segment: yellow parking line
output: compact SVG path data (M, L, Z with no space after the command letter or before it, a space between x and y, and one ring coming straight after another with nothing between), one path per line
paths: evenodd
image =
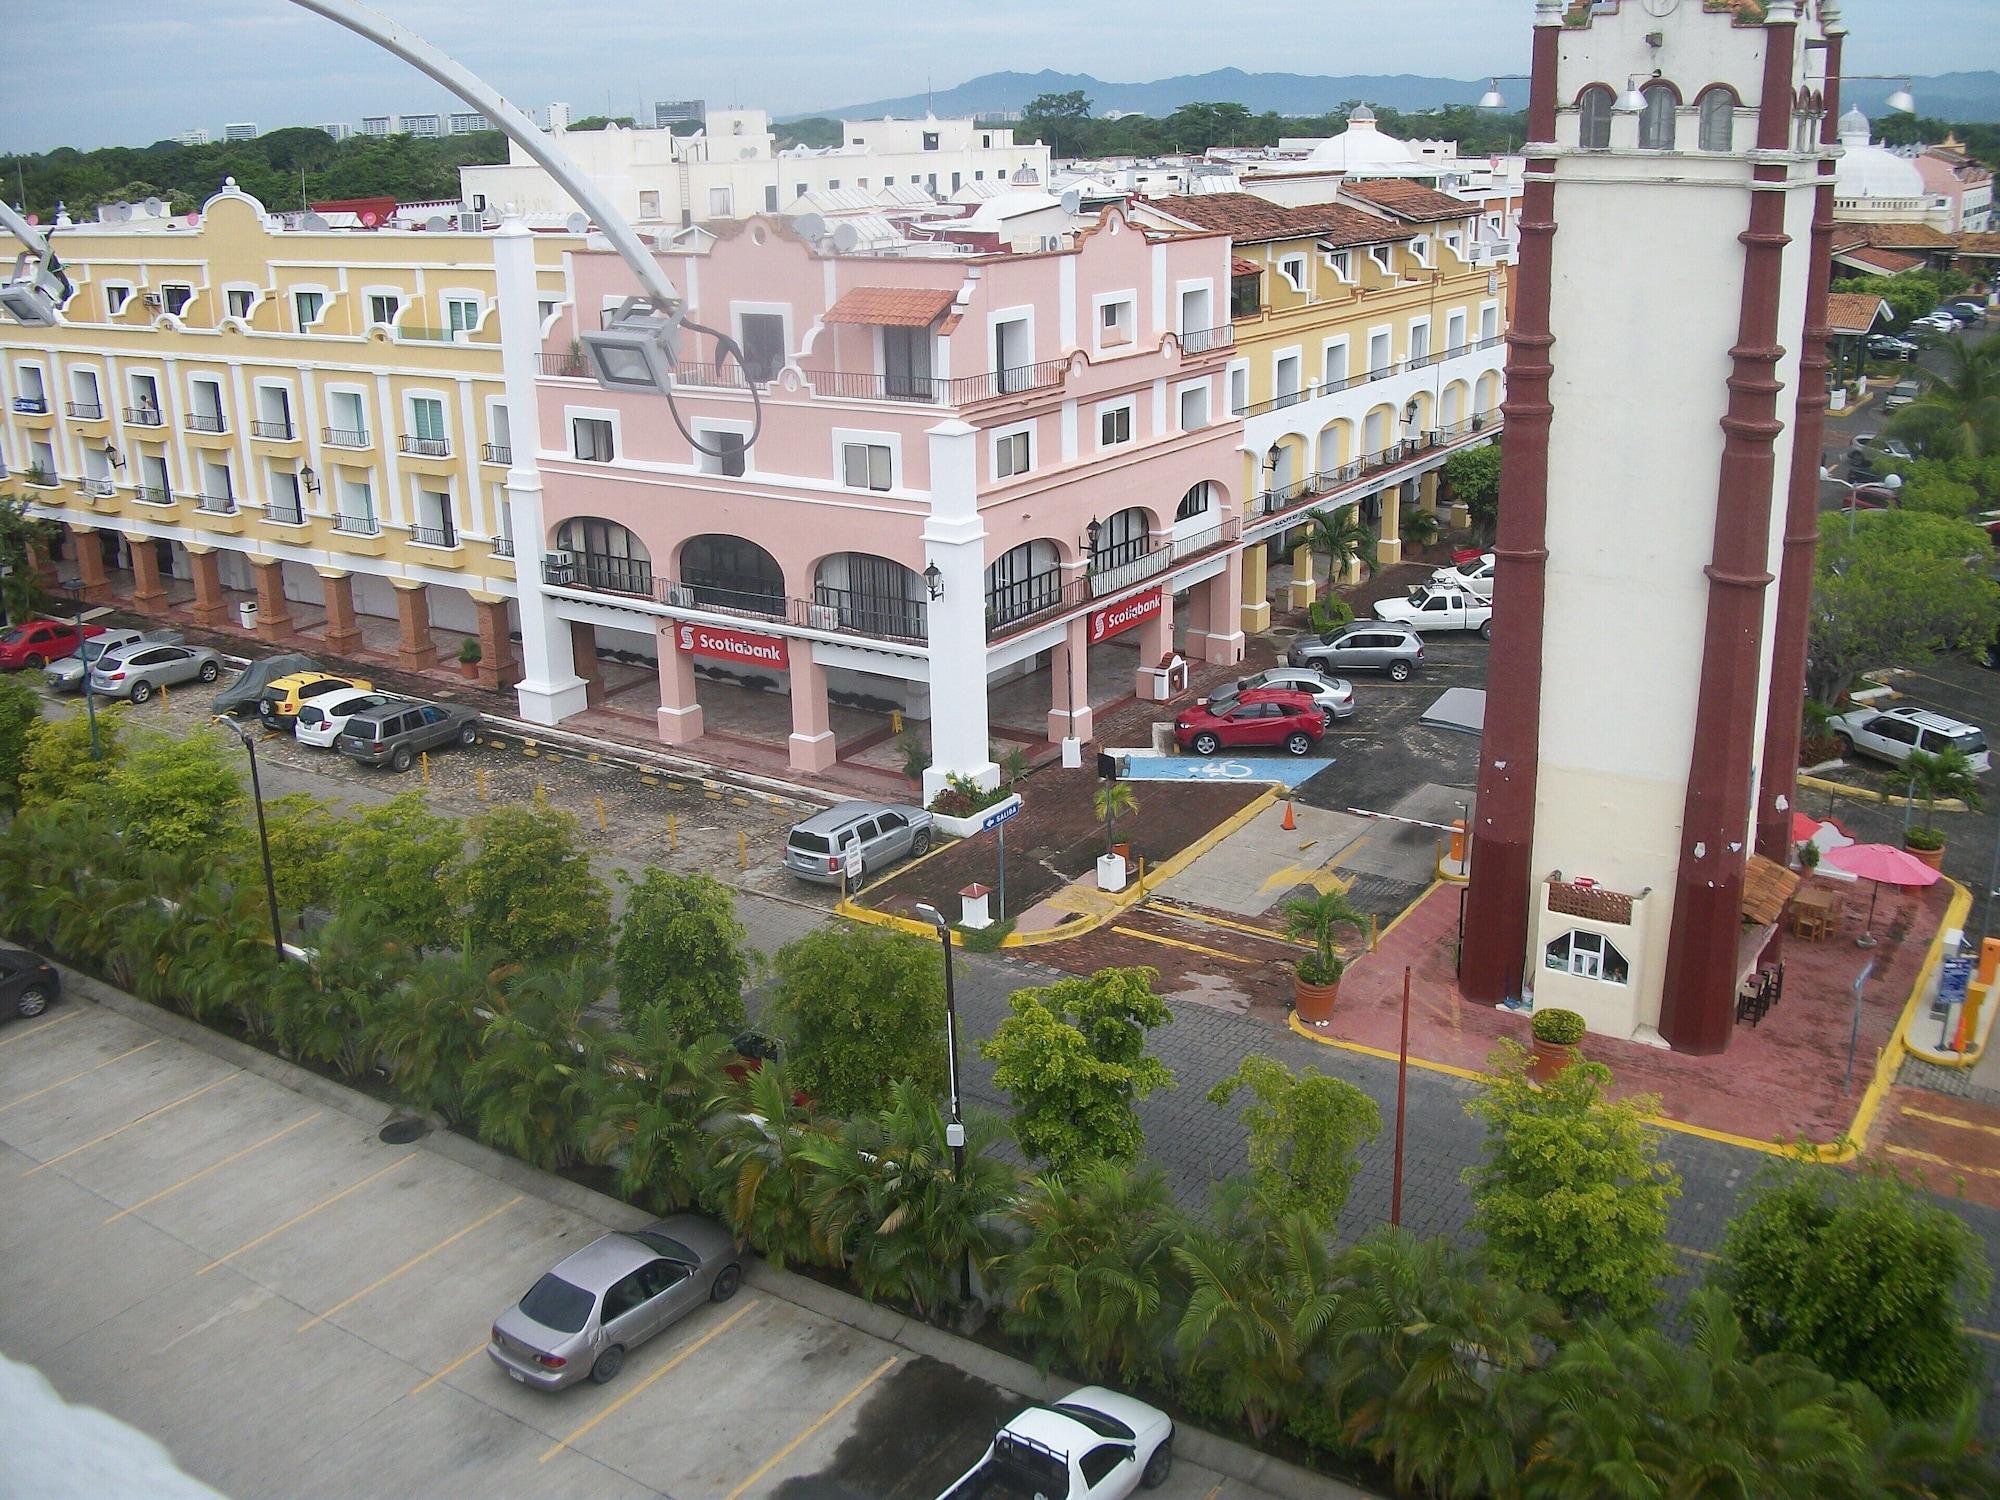
M20 1032L0 1040L0 1048L19 1041L29 1039L65 1022L81 1018L85 1011L71 1010L66 1013L24 1032Z
M158 1038L131 1049L114 1057L31 1092L0 1106L0 1113L44 1095L110 1065L160 1044L166 1038Z
M1254 964L1262 961L1187 941L1123 926L1115 926L1109 930L1118 935L1132 937L1164 945L1172 946L1204 955L1241 964Z
M322 1210L343 1199L404 1164L418 1153L412 1151L348 1187L333 1194L261 1235L241 1245L201 1267L195 1274L204 1275L238 1255L258 1246Z
M693 1343L673 1356L670 1360L603 1410L554 1444L540 1456L539 1462L544 1463L573 1444L729 1328L763 1304L759 1302L749 1302Z
M228 1073L205 1086L170 1102L95 1138L36 1165L23 1172L22 1177L33 1175L106 1141L137 1125L158 1117L185 1103L195 1099L237 1076L240 1070L233 1069Z
M1995 1343L2000 1343L2000 1332L1976 1328L1968 1327L1964 1331L1972 1336Z
M752 1486L865 1392L884 1374L898 1362L899 1356L891 1356L852 1389L834 1406L764 1463L726 1496L724 1500L737 1500Z
M108 1216L102 1223L109 1224L125 1216L150 1205L209 1174L245 1157L320 1117L324 1110L316 1110L311 1114L295 1121L261 1140L185 1177L141 1200Z
M1716 1261L1721 1258L1715 1253L1702 1250L1690 1246L1674 1245L1670 1247L1682 1254L1707 1261Z
M1980 1131L1995 1135L2000 1135L2000 1128L1950 1115L1932 1112L1910 1106L1904 1106L1900 1112L1906 1116L1949 1125L1957 1128Z
M1230 929L1284 945L1311 948L1312 943L1287 938L1281 933L1262 927L1183 907L1169 901L1156 899L1147 903L1147 908L1169 916L1198 923Z
M1948 1169L1954 1172L1963 1172L1993 1178L2000 1178L2000 1169L1955 1161L1940 1155L1888 1143L1884 1148L1888 1153Z
M525 1195L517 1196L407 1261L332 1307L301 1324L294 1332L302 1333L341 1312L434 1255L487 1224L521 1201Z
M451 1375L481 1353L487 1348L487 1341L483 1341L411 1389L409 1396L416 1396Z

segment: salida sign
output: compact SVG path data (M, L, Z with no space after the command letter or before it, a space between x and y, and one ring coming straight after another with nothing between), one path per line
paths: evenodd
M785 639L777 636L689 622L678 622L671 627L679 651L724 658L733 661L780 670L788 669L788 647Z
M1164 604L1164 592L1157 588L1149 592L1091 612L1088 618L1088 643L1094 644L1119 635L1161 612Z

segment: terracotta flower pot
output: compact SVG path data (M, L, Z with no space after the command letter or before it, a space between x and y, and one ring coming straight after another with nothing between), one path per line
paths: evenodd
M476 680L478 676L480 663L475 661L468 661L460 659L457 664L462 677L468 680Z
M1931 868L1940 870L1945 851L1943 847L1928 849L1913 846L1906 841L1904 845L1904 850Z
M1338 979L1324 983L1313 983L1304 980L1294 971L1294 1009L1300 1020L1309 1024L1323 1024L1331 1019L1340 984Z
M1531 1038L1533 1056L1532 1075L1537 1083L1550 1083L1576 1060L1576 1051L1573 1047Z

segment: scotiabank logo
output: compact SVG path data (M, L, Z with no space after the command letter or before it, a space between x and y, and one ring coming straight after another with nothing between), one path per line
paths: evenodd
M1118 635L1160 612L1164 603L1164 596L1161 590L1156 589L1150 592L1092 612L1088 618L1088 642L1094 644Z
M783 670L789 667L787 642L781 637L685 622L680 622L674 627L678 650L712 656Z

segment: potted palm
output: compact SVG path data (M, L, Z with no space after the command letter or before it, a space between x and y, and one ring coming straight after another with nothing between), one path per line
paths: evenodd
M1935 807L1940 799L1958 799L1971 811L1979 811L1982 804L1979 779L1967 755L1953 746L1935 753L1914 750L1904 763L1913 795L1924 799L1924 822L1904 830L1904 848L1932 868L1940 868L1946 844L1945 833L1935 825Z
M478 640L470 636L462 639L457 658L461 675L468 679L476 679L479 664L484 656Z
M1284 908L1284 936L1312 943L1313 952L1297 961L1294 972L1294 1009L1300 1020L1317 1025L1329 1021L1346 964L1336 945L1341 929L1363 930L1368 917L1353 906L1343 891L1329 890L1311 898L1292 901Z
M1551 1082L1577 1058L1577 1045L1585 1034L1586 1022L1578 1012L1552 1007L1534 1011L1531 1027L1533 1057L1532 1073L1537 1083Z
M1122 851L1114 841L1113 826L1117 817L1138 811L1137 798L1130 784L1122 781L1103 782L1096 788L1093 798L1096 815L1103 821L1106 835L1106 853L1098 860L1098 881L1100 889L1114 891L1123 889L1128 875L1129 845Z
M1408 548L1420 553L1437 543L1443 529L1443 522L1436 509L1426 509L1421 506L1410 506L1401 510L1399 526L1400 535Z

